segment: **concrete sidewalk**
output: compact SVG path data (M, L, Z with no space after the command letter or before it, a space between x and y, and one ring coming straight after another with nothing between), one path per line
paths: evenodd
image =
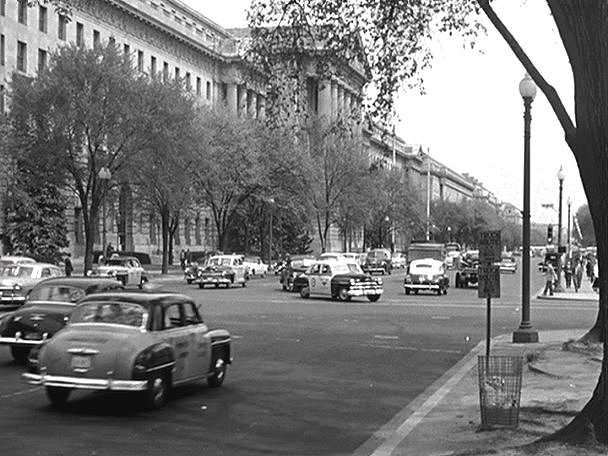
M492 455L509 456L536 454L547 456L585 455L591 456L608 454L607 447L582 448L551 444L529 448L527 453L517 447L530 444L564 426L581 410L592 394L600 374L603 353L600 345L583 345L576 342L587 330L539 331L539 342L532 344L513 344L511 333L492 338L491 354L523 357L523 367L519 423L517 427L498 427L488 430L481 430L480 394L477 364L479 355L485 355L485 342L482 342L377 432L355 452L353 456L423 456ZM566 300L597 300L598 296L587 282L576 294L573 289L543 299Z
M570 288L565 288L565 284L561 283L564 288L562 292L554 292L554 296L548 295L543 295L543 287L538 291L536 296L538 299L562 301L566 300L587 301L592 301L597 302L599 299L599 294L592 289L591 283L585 276L582 281L581 286L578 292L576 292L573 286Z

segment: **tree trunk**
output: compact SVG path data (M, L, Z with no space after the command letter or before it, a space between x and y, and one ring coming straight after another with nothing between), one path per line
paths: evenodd
M168 274L169 258L169 211L164 209L160 211L161 219L161 226L162 248L162 259L161 274Z

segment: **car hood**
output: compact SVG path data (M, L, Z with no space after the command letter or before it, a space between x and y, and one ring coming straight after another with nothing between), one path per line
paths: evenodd
M107 272L116 271L126 271L130 268L128 268L124 266L101 266L96 270L99 272L103 272L103 273Z
M65 318L70 314L74 307L72 304L54 303L33 303L27 305L12 313L8 318L8 322L0 335L4 337L13 337L19 331L24 335L33 333L38 334L45 334L52 335L65 325Z
M40 355L40 366L47 367L47 373L51 375L63 375L70 376L77 375L84 378L105 378L111 374L114 378L127 379L131 377L134 359L141 351L151 343L151 336L138 328L119 325L101 324L75 324L67 326L63 331L56 334L43 348ZM85 372L75 372L72 368L71 364L73 356L85 356L90 358L91 367Z
M22 286L35 283L41 279L36 279L20 277L2 277L0 280L0 287L12 287L16 284Z

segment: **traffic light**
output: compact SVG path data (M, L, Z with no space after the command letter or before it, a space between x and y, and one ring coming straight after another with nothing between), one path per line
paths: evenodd
M547 244L552 244L553 242L553 228L551 224L549 224L547 228Z

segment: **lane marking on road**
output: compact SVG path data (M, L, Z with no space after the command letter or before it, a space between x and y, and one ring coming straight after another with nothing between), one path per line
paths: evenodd
M379 348L391 350L417 351L421 352L442 353L459 354L463 352L459 350L441 349L423 348L411 346L399 345L372 344L361 343L360 346L372 348Z
M31 388L27 390L20 391L13 393L4 395L0 395L0 400L6 399L27 394L34 392L40 389L40 387L34 387L36 388Z
M452 317L446 316L432 316L431 319L436 320L448 320Z
M374 335L374 338L379 339L389 339L398 340L399 338L399 336L391 335Z
M483 340L457 363L432 384L421 394L399 412L386 424L377 431L361 446L354 452L352 456L390 456L398 446L464 376L477 362L476 355L486 346Z

